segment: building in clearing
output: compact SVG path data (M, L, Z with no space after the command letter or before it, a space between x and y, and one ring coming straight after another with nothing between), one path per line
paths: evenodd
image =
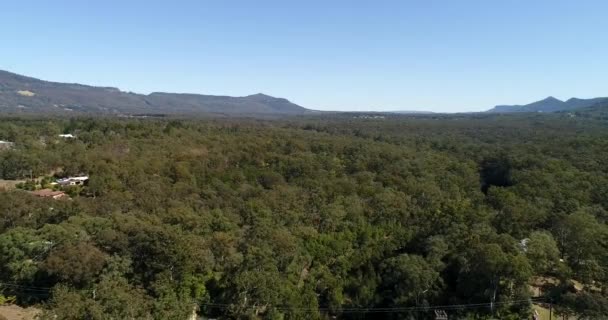
M0 141L0 150L2 150L11 149L14 145L14 143L12 142L1 140Z
M56 191L49 189L40 189L42 190L30 191L29 193L35 196L43 198L51 198L56 200L60 199L69 198L69 197L65 192L61 191Z
M75 138L75 136L71 134L59 134L58 136L65 139L71 139Z

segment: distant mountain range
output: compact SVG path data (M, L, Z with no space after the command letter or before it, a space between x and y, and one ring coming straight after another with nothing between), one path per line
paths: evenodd
M114 87L99 87L77 84L61 83L45 81L0 70L0 112L39 113L70 113L75 112L88 113L125 115L142 114L217 114L245 116L288 115L306 114L312 111L284 99L261 94L238 97L191 94L163 93L158 92L147 95L128 92L124 92Z
M122 91L112 87L100 87L78 84L51 82L0 70L0 113L47 113L58 114L83 113L125 115L149 115L208 114L232 116L275 116L312 114L316 112L293 103L286 99L269 96L262 93L241 97L155 92L148 95ZM608 106L608 98L580 99L574 98L564 101L551 97L525 105L498 105L486 112L495 113L534 112L552 112L576 110L602 105ZM380 113L395 114L432 114L432 112L403 110L405 111L385 111Z
M548 98L525 105L499 105L487 111L493 113L503 113L526 112L547 112L570 111L586 108L608 103L608 98L602 98L584 99L572 98L566 101L559 100L553 97L548 97Z

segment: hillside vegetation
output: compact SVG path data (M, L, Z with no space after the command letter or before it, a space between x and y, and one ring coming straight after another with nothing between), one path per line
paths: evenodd
M0 179L27 179L55 172L55 178L88 173L88 185L67 187L71 200L39 199L21 190L0 192L0 287L5 297L13 296L21 306L37 305L45 310L42 319L186 319L195 310L205 317L239 319L435 319L435 310L445 310L451 319L528 319L531 315L533 302L548 305L559 315L576 315L584 319L600 319L608 316L608 125L595 117L556 115L395 116L384 119L315 118L275 121L152 119L41 119L5 118L0 120L0 139L14 142L14 147L0 152ZM529 286L538 278L549 279L539 295L533 296ZM58 139L59 133L74 133L75 139Z
M0 70L0 113L5 114L39 114L43 113L56 114L117 114L124 115L175 114L206 115L272 116L306 114L309 110L281 98L277 98L262 94L258 94L241 97L219 96L195 94L153 93L147 95L121 91L117 88L109 87L99 87L77 84L52 82L24 76Z

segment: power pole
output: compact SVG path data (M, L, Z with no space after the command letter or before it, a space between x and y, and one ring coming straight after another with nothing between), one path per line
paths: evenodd
M549 320L552 320L552 299L550 299L549 306Z

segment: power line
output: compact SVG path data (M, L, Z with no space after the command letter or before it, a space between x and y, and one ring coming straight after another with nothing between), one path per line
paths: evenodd
M343 313L386 313L409 312L425 312L437 310L454 310L475 309L489 307L492 305L519 305L528 304L532 302L544 302L547 298L539 297L529 299L501 301L492 303L478 303L458 304L444 305L424 306L402 307L383 307L361 308L341 308L334 310ZM280 311L296 313L319 312L335 311L329 307L313 308L291 307L285 307L277 306L273 309ZM48 287L25 286L14 283L6 283L0 282L0 286L10 287L26 291L39 292L32 295L51 292L52 288ZM234 304L208 303L204 303L200 305L215 309L228 309L236 307ZM256 307L250 306L243 309L255 309Z
M404 307L356 308L344 308L337 310L341 313L392 313L397 312L420 311L449 310L457 310L489 307L492 303L472 303L470 304L462 304L444 305L426 306ZM294 312L315 312L332 311L331 309L326 307L320 308L301 308L279 307L275 307L273 308L279 311ZM533 302L540 302L544 301L544 298L529 298L531 299L520 300L502 301L493 303L495 305L521 305ZM234 305L230 304L204 303L203 306L207 306L211 308L224 309L235 307ZM245 309L253 309L256 307L245 307Z
M5 287L9 287L6 289L10 288L14 290L20 290L29 292L28 294L32 295L39 294L49 294L52 289L53 288L41 287L25 286L12 283L0 283L0 288ZM30 293L32 292L37 292L35 293Z
M0 286L18 287L21 288L37 289L50 291L53 288L49 287L42 287L30 286L26 286L15 283L8 283L0 282Z

